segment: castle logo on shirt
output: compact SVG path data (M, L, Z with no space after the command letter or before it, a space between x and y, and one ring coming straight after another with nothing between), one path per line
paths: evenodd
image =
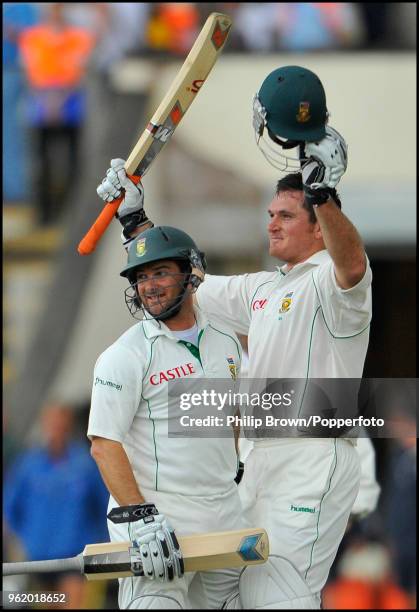
M228 364L231 376L232 379L235 380L237 379L237 368L235 364L234 359L233 357L226 357Z
M187 363L167 370L152 374L149 379L149 382L154 386L167 382L175 379L184 377L189 376L196 373L196 372L192 363Z
M292 298L293 292L289 292L291 293L288 293L281 299L280 304L279 313L285 313L289 311L292 305Z

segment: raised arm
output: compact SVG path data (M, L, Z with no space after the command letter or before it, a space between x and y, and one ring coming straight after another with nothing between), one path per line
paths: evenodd
M354 286L363 278L366 268L366 260L364 246L357 230L351 222L338 207L332 199L323 205L314 207L316 216L320 226L325 245L334 263L336 280L339 286L343 289L348 289Z
M346 142L339 132L330 126L326 126L326 137L318 143L306 143L305 148L305 160L302 164L302 174L305 198L313 207L319 224L325 245L334 263L336 280L341 289L348 289L354 286L363 278L366 268L366 258L363 244L358 232L351 222L340 209L340 201L337 195L335 188L346 170L348 157Z

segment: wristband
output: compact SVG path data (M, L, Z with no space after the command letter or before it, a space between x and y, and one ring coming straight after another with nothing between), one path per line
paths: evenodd
M305 199L308 204L312 206L319 206L327 202L331 195L331 191L328 189L312 189L307 186L304 186L304 191Z
M312 189L307 186L304 186L304 191L305 199L308 204L312 206L320 206L326 203L331 199L338 207L340 209L342 208L342 204L339 196L335 188L315 189L317 190Z
M107 518L113 522L119 524L119 523L134 522L143 519L147 522L151 522L153 515L157 515L159 514L154 504L143 503L145 504L142 504L122 506L114 508L107 514Z
M115 217L119 220L123 227L123 233L126 238L130 238L131 233L137 228L149 222L152 223L148 218L143 208L140 211L128 214L121 217L116 213Z

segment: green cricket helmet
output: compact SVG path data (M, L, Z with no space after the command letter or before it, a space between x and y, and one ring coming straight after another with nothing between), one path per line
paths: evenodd
M166 320L176 315L180 310L182 304L189 292L195 291L204 279L206 264L204 253L200 251L191 237L183 231L173 227L165 226L157 226L146 230L137 236L131 243L128 250L127 265L119 274L129 280L130 286L125 292L125 301L131 314L135 319L139 310L157 320ZM179 262L181 271L184 275L184 280L180 283L181 292L174 302L170 304L157 317L146 310L139 297L137 286L137 272L142 266L156 262L162 260L173 260Z
M262 152L270 163L281 170L300 169L300 160L303 155L303 142L318 142L325 137L325 129L328 119L325 91L320 80L315 73L303 67L297 66L285 66L272 71L264 80L259 91L255 96L253 102L253 124L257 143ZM279 150L284 149L292 149L298 146L300 150L294 155L287 156ZM263 138L266 127L268 137Z

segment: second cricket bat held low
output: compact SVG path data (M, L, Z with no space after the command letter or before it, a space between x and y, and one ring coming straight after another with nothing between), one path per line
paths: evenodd
M204 571L260 564L267 561L269 553L269 543L266 531L261 528L250 528L235 531L217 532L191 535L178 538L184 559L185 571ZM3 575L12 575L30 573L39 573L78 570L85 575L88 580L101 580L137 576L142 575L141 557L135 542L110 542L104 543L87 545L82 553L73 558L42 561L7 563L3 564Z

